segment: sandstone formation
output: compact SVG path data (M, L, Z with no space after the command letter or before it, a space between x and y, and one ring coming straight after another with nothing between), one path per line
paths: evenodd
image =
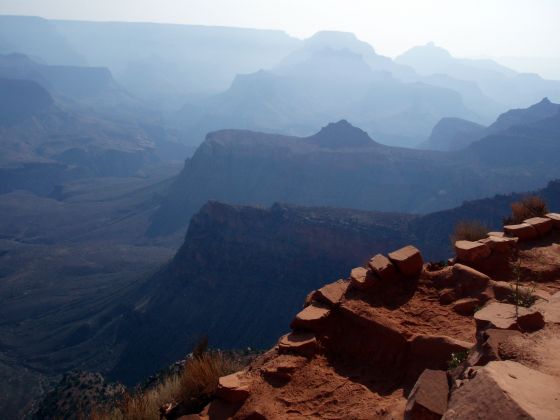
M448 266L431 263L424 265L419 251L411 245L385 255L374 255L364 267L354 268L347 279L337 280L309 294L304 306L291 323L293 331L280 339L277 346L260 357L245 370L221 379L217 398L201 413L199 418L264 419L337 418L365 419L382 418L430 419L513 418L557 419L560 412L560 356L557 351L560 339L560 254L557 243L559 236L548 228L554 219L549 216L544 220L529 220L519 229L534 232L538 240L533 242L513 229L504 229L505 235L491 233L482 242L456 243L457 261ZM535 272L546 273L536 285L532 285ZM210 416L219 409L223 417Z
M474 262L480 259L486 258L491 255L491 251L490 247L483 243L479 242L475 242L463 240L455 242L455 249L458 261L470 262Z
M401 273L405 276L413 276L417 275L421 272L423 264L423 260L419 250L411 245L405 247L395 251L389 254L389 258L395 265L400 273Z
M508 235L519 238L521 240L528 240L536 238L538 236L538 232L535 227L526 223L519 224L513 225L508 225L504 226L504 232Z

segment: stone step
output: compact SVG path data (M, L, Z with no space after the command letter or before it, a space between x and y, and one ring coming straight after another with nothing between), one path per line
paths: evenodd
M538 231L539 236L543 236L547 234L553 229L554 223L552 219L544 217L534 217L524 221L524 223L528 224L534 227Z
M528 240L537 238L539 236L538 232L535 227L526 223L520 223L522 224L508 225L504 226L504 231L508 236L515 237L519 238L519 240Z
M490 256L491 254L491 250L489 246L483 243L479 242L475 242L463 240L455 241L455 250L458 260L463 262L474 263Z
M388 254L389 259L396 267L399 272L408 277L419 275L421 273L423 266L423 260L420 252L416 247L409 245Z

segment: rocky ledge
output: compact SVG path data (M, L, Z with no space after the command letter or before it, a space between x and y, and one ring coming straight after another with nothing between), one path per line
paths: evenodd
M220 379L217 396L200 414L188 416L193 419L272 419L339 418L363 419L384 418L429 419L516 418L557 419L560 412L560 283L560 216L553 214L541 220L527 220L521 228L506 226L504 232L490 232L487 238L477 242L460 241L456 245L456 256L446 264L424 263L420 251L411 245L386 255L376 254L362 267L353 268L347 278L338 280L310 293L291 324L292 331L279 339L278 344L242 371Z

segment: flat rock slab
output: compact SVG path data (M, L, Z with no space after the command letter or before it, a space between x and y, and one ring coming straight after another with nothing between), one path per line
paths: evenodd
M368 264L373 273L383 281L394 281L397 277L397 271L395 267L388 258L381 254L378 254L371 258Z
M291 324L291 329L297 329L312 330L317 327L327 318L330 313L330 309L326 306L320 303L316 302L312 302L311 304L298 313L294 319Z
M440 370L436 370L426 369L419 377L409 395L404 415L404 420L426 419L424 420L440 419L447 410L448 394L449 390L446 371Z
M534 331L544 327L544 318L540 312L534 307L530 308L518 307L518 317L516 317L516 312L515 305L511 304L496 302L492 302L474 314L475 321L480 328L486 327L500 329L521 329L525 331Z
M505 236L504 232L500 231L492 231L487 233L487 236L492 237L490 236L497 237L503 237Z
M492 302L474 314L475 321L482 326L489 325L490 328L505 329L514 329L516 326L516 322L515 309L514 305L497 302Z
M519 363L511 361L493 361L484 367L477 370L474 378L467 381L459 388L453 391L450 397L448 407L443 419L478 419L482 418L493 419L558 419L560 411L560 381L558 377L552 376L527 367Z
M544 216L552 220L555 228L560 228L560 213L549 213Z
M346 280L339 280L335 282L324 286L316 291L314 298L318 300L331 306L335 306L339 305L348 288L350 282Z
M506 237L490 236L486 239L479 241L486 245L494 252L501 254L509 254L513 252L517 246L518 238L514 237Z
M528 219L523 222L534 227L538 231L539 236L543 236L547 234L553 229L554 223L552 219L544 217L536 217Z
M519 238L519 240L528 240L536 238L540 235L539 234L535 227L526 223L520 223L522 224L508 225L504 226L504 231L508 236L515 237Z
M292 353L310 356L314 354L317 346L317 341L315 335L311 333L296 333L292 332L292 333L285 335L279 340L278 344L280 353Z
M423 260L420 251L414 246L409 245L388 254L390 260L397 268L399 272L408 277L417 275L421 273L423 265Z
M233 403L241 402L248 398L250 394L248 381L242 379L242 376L239 372L219 378L218 387L216 393L217 397L228 402Z
M534 305L534 306L539 312L543 313L545 322L550 323L560 324L560 293L559 291L546 300L541 300Z
M463 240L455 241L455 252L458 260L460 261L473 263L486 258L491 255L491 251L490 247L483 243Z

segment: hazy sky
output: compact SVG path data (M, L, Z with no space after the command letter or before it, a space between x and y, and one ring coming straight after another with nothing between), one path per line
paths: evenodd
M560 61L560 0L310 0L0 0L0 13L34 15L52 18L94 20L146 21L282 29L297 37L306 37L322 29L350 31L356 33L359 38L372 44L378 52L394 57L411 46L434 41L458 56L539 57L540 61ZM530 67L532 60L523 60Z

